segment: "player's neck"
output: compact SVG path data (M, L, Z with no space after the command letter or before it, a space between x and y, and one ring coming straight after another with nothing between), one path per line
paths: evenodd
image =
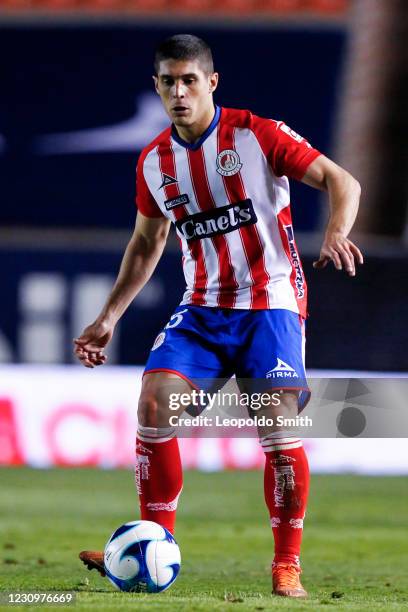
M215 108L213 104L197 123L196 122L190 126L174 126L180 138L188 143L193 144L198 141L211 124L214 118L215 112Z

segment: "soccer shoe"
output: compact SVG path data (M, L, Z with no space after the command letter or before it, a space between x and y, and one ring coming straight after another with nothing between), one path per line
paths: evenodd
M100 574L103 578L105 576L104 563L104 553L100 551L83 551L79 553L79 557L83 563L87 566L88 570L96 569Z
M301 571L299 567L293 564L279 563L273 565L272 570L273 590L273 594L280 596L300 598L304 598L308 596L300 581L300 575Z

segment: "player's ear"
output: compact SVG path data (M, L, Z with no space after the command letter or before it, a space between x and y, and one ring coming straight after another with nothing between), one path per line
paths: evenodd
M158 77L154 75L152 77L153 79L156 93L158 93L159 95L158 86Z
M218 85L219 75L219 74L215 72L209 75L209 92L212 93L215 91Z

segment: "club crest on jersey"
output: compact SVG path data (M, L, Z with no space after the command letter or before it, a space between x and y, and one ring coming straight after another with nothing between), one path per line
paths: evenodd
M160 332L162 333L159 333L155 340L151 350L153 351L160 347L163 343L166 337L166 336L165 332Z
M227 149L220 152L216 158L217 172L223 176L231 176L239 172L242 167L239 156L235 150Z
M242 201L187 216L175 222L177 229L186 240L190 242L228 233L248 225L252 225L257 222L257 218L251 199L247 199Z
M290 365L286 363L277 356L277 365L266 373L266 378L298 378L298 375L294 369Z
M164 173L163 172L163 176L162 183L158 189L159 190L169 185L177 183L179 181L173 177Z

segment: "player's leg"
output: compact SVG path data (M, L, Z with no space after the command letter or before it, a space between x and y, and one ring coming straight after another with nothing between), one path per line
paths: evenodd
M223 369L219 354L219 340L215 331L219 323L219 313L213 309L193 306L178 307L163 330L156 338L146 365L138 412L138 427L136 449L136 484L138 489L142 519L155 521L174 532L177 505L182 486L182 471L174 419L182 410L175 411L169 402L172 396L180 396L206 384L211 387L213 380L221 377Z
M277 424L277 417L295 418L308 395L304 366L304 340L302 324L297 315L288 311L275 310L249 314L252 320L248 328L251 336L247 351L242 356L240 377L246 377L242 382L258 393L268 391L271 396L270 404L256 411L258 417L265 416L273 420L274 425L258 427L260 442L265 454L264 495L269 514L275 542L275 554L273 562L273 578L274 594L302 597L307 595L299 581L300 567L299 559L304 517L306 509L309 487L309 473L308 464L301 440L295 432ZM279 402L273 400L279 392Z
M174 421L179 413L170 409L170 394L174 393L181 394L190 392L192 388L190 384L175 374L164 372L157 372L144 375L138 410L138 427L136 441L136 457L135 478L139 499L141 519L155 521L174 533L177 506L182 487L183 479L179 448Z
M259 426L259 439L265 454L264 483L264 495L270 518L271 527L274 535L275 549L272 567L273 573L273 589L275 594L299 597L305 597L307 594L300 583L300 554L304 520L307 504L309 488L309 470L308 463L301 439L292 430L272 425L269 429ZM262 410L265 416L292 418L298 414L298 391L283 393L280 397L280 406Z
M175 427L170 425L170 417L177 417L180 411L170 411L169 393L189 393L192 387L184 380L173 373L161 372L146 375L143 380L138 409L138 427L136 439L136 454L135 477L139 498L141 519L157 522L173 533L178 499L182 488L182 470L177 439L175 435ZM104 551L87 551L80 552L79 557L89 570L95 569L104 577Z
M179 412L170 408L170 395L188 393L195 387L212 388L213 382L228 375L221 361L219 346L218 327L223 321L222 314L216 309L193 306L181 306L176 309L169 322L158 335L154 343L146 365L138 411L139 423L136 444L136 482L138 490L142 519L158 522L173 532L178 499L182 486L182 471L174 421L170 421L170 417L177 417ZM79 557L89 569L96 569L104 576L103 551L83 551Z

